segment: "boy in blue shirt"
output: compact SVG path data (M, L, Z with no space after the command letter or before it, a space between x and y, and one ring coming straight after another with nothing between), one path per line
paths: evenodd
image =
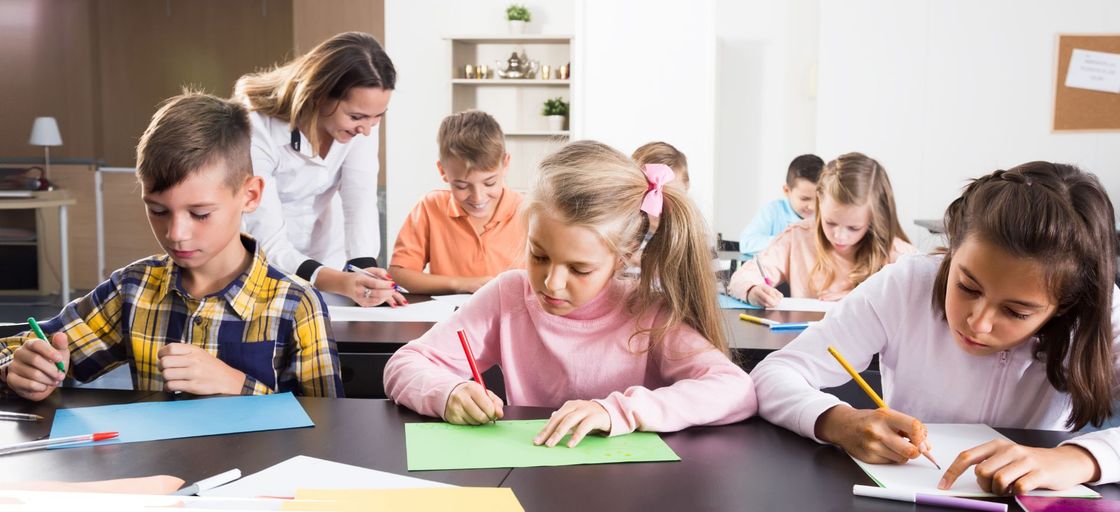
M786 182L783 186L784 198L772 201L763 206L742 232L740 236L740 252L748 258L752 258L756 253L766 248L777 235L781 233L791 224L813 216L816 202L816 184L824 164L821 158L812 154L805 154L797 157L790 163L787 173Z

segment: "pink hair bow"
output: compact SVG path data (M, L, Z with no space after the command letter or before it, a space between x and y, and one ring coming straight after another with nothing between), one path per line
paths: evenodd
M674 179L675 175L669 166L662 164L647 164L642 167L648 183L647 192L644 197L640 209L651 216L659 217L663 209L664 200L662 191L665 185Z

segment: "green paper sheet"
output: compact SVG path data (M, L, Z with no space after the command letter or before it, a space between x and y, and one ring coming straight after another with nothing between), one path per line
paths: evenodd
M509 420L478 426L453 425L446 423L409 423L405 424L408 467L409 471L555 466L636 462L675 461L681 460L656 433L641 432L610 438L594 435L586 436L575 449L566 447L567 437L555 447L535 446L531 442L548 420Z

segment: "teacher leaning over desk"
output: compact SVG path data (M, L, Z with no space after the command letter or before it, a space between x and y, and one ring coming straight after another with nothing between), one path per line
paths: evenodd
M259 209L244 217L244 229L259 241L270 263L311 282L328 303L374 306L387 302L394 306L405 303L385 270L377 267L380 239L377 195L379 142L376 128L387 109L397 75L390 59L374 36L352 31L330 38L307 53L271 70L244 75L237 81L233 97L248 106L252 128L251 153L254 173L264 179L264 193ZM367 270L372 276L346 271L346 264Z

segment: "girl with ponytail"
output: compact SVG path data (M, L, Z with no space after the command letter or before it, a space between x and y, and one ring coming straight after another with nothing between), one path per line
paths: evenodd
M730 359L717 304L706 226L682 187L666 186L674 174L666 165L650 164L642 168L616 150L594 141L573 142L542 161L537 185L523 207L528 223L527 269L504 272L473 295L469 302L451 317L399 350L385 366L386 391L392 399L418 412L460 424L482 424L502 417L502 400L469 379L470 370L456 333L464 329L481 370L500 365L510 404L558 408L533 442L553 447L569 433L571 447L592 431L616 436L637 430L667 432L692 426L732 423L753 415L757 407L751 378ZM640 253L641 276L633 280L623 276L625 262ZM660 219L651 230L651 218Z

